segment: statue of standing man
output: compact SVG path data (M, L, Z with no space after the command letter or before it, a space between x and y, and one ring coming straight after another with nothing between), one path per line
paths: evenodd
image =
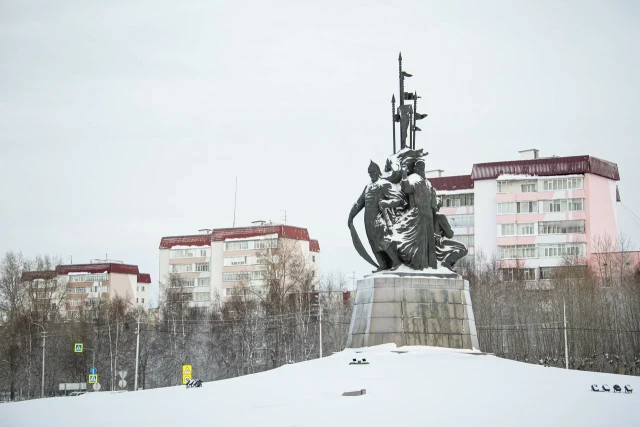
M435 191L425 176L425 163L423 159L415 161L414 172L407 177L407 170L403 167L401 185L402 191L407 194L409 201L408 210L395 227L398 234L397 241L398 254L403 263L418 271L427 268L437 269L436 249L434 231L434 214L437 208L437 203Z
M364 207L364 223L368 240L379 267L378 271L398 268L401 264L397 253L396 244L393 240L393 225L390 220L386 209L401 206L404 202L400 193L393 188L392 183L380 178L382 172L377 164L371 161L368 172L372 181L364 189L361 195L350 211L348 222L349 229L353 229L353 219Z

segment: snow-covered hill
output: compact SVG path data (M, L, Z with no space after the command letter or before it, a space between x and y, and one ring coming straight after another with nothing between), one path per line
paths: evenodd
M404 347L396 349L394 344L365 348L360 354L350 349L323 359L285 366L268 372L204 384L202 388L192 389L177 387L122 393L99 392L76 397L49 398L0 405L0 426L22 427L49 426L130 427L153 426L354 426L379 427L404 426L537 426L640 426L640 382L636 377L562 370L511 361L476 352L429 347ZM636 390L633 394L595 393L589 389L594 384L629 384ZM366 389L365 396L343 397L342 392ZM370 363L366 365L348 365L352 358L364 358Z

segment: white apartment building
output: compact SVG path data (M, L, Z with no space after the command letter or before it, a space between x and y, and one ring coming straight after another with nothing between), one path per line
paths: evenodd
M265 249L276 248L286 243L295 243L305 260L315 268L319 270L319 242L310 238L307 229L287 225L269 224L262 224L256 226L200 230L200 234L192 235L163 237L160 242L159 257L160 301L164 299L171 288L179 288L181 299L191 307L208 308L218 294L223 299L233 295L239 284L249 282L250 286L258 288L263 286L263 267L259 263L260 256Z
M614 237L618 235L616 203L620 198L616 182L620 180L617 164L589 156L539 158L537 149L521 151L521 160L475 164L470 175L447 177L427 177L443 200L442 213L446 214L458 240L467 245L471 256L481 251L488 258L495 256L505 271L522 276L526 279L544 279L550 277L554 268L560 265L566 256L578 256L586 264L594 251L593 242L599 236L607 235Z

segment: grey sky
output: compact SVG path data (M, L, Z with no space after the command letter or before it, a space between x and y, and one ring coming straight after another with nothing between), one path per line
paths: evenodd
M285 208L289 224L307 227L322 247L322 267L361 275L371 270L352 248L346 223L348 211L366 183L369 159L382 163L391 150L390 97L397 92L397 53L402 50L406 70L413 74L406 87L423 95L420 111L428 113L416 144L429 150L428 169L443 168L448 175L469 173L473 163L514 159L519 149L538 148L543 156L590 154L619 164L622 202L640 216L638 149L640 94L638 82L640 2L605 1L457 2L450 1L354 2L174 2L0 1L0 189L0 253L19 249L29 256L44 252L80 262L104 256L136 264L158 282L158 246L161 236L194 233L197 229L232 226L235 176L239 183L237 225L260 219L279 221ZM640 230L623 207L618 206L619 224L639 247Z

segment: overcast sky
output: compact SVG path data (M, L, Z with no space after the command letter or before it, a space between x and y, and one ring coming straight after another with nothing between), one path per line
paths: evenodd
M0 253L18 249L28 256L51 253L79 263L106 256L139 265L158 284L158 246L162 236L196 233L198 229L232 226L235 180L238 176L237 226L259 219L281 221L286 209L288 224L305 227L320 241L322 268L361 276L371 269L353 250L347 226L348 212L367 182L369 158L382 164L391 149L390 97L398 91L397 56L401 49L406 70L414 75L405 86L422 94L418 110L430 116L422 122L416 145L430 152L427 169L444 169L447 175L469 174L473 163L517 159L519 149L539 148L541 156L593 155L619 164L622 202L640 217L639 82L640 2L632 1L414 1L231 2L96 1L0 1ZM619 228L639 245L640 224L618 203Z

